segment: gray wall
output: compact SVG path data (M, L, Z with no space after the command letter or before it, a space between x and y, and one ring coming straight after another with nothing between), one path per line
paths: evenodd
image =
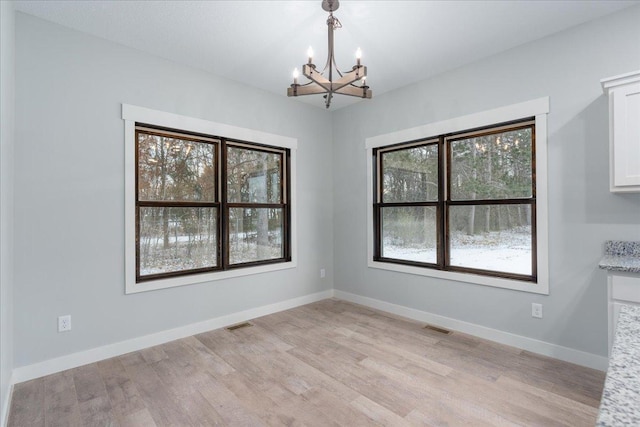
M13 365L13 249L13 158L14 136L14 16L13 3L2 1L0 5L0 157L0 311L0 424L4 419L7 408L3 407L7 401L10 388L10 382Z
M640 239L640 195L613 195L608 192L607 103L598 83L601 78L637 69L640 64L640 6L619 13L362 103L331 113L228 81L215 76L18 13L16 17L16 56L15 209L14 363L16 367L332 288L362 295L601 355L606 354L606 275L596 267L605 239ZM366 268L366 186L364 141L367 137L540 97L550 95L549 143L551 295L541 296ZM124 145L120 106L122 102L298 138L298 187L299 265L297 269L124 296ZM73 331L63 334L56 333L56 317L63 314L73 315ZM545 319L530 318L530 302L544 303ZM327 268L327 279L319 279L318 268ZM11 191L2 191L3 210ZM3 316L11 310L11 304L2 303ZM3 345L3 365L11 360ZM12 227L3 215L2 230ZM2 169L2 186L6 185L7 170ZM3 320L4 337L12 333ZM7 54L3 32L3 60Z
M208 319L333 288L332 181L319 179L332 172L331 113L230 81L17 12L16 31L15 264L15 367L20 367L48 359ZM299 260L297 268L258 275L130 295L124 295L124 127L121 117L121 102L242 127L298 138L298 216ZM72 315L72 332L57 334L56 319L62 314ZM327 278L320 280L319 268L327 268Z
M597 266L606 239L640 240L640 195L613 195L608 190L608 107L599 82L603 78L640 69L640 7L634 7L507 52L335 112L334 117L334 257L336 289L405 306L600 355L606 355L607 317L606 275ZM549 95L551 107L548 122L550 296L545 296L366 268L366 172L364 141L368 137L538 98ZM544 319L531 319L531 301L544 304Z

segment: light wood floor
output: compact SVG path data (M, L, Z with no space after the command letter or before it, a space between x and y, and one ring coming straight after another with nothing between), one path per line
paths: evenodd
M229 426L298 425L321 426L410 425L535 426L594 426L604 380L604 373L548 358L458 333L447 335L426 329L419 323L337 300L327 300L253 320L253 326L232 331L216 330L15 385L8 426Z

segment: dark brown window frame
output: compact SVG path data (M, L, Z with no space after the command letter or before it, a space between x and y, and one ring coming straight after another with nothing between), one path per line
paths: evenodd
M373 193L374 197L373 210L373 261L455 272L502 278L537 283L537 233L536 202L536 162L535 117L527 118L470 129L376 148L372 149L373 159ZM531 210L531 237L532 275L526 275L450 265L450 238L448 218L450 206L482 206L499 204L516 204L529 205ZM481 199L467 200L451 200L451 145L452 141L522 129L531 128L531 139L532 197L526 198ZM385 153L404 150L409 148L434 144L438 145L438 200L426 202L399 202L385 203L381 179L384 175L382 158ZM382 210L386 207L419 207L422 206L436 206L437 248L437 263L430 263L385 257L381 255L382 239Z
M242 148L250 150L280 155L280 174L282 178L280 181L280 203L267 203L235 202L231 203L227 201L227 179L222 179L221 183L222 203L224 215L222 239L224 243L222 252L223 258L223 265L225 270L291 261L290 240L290 184L289 180L290 172L290 149L274 147L232 139L225 139L224 143L221 148L222 156L221 162L223 169L221 176L226 178L227 174L227 149L229 146ZM283 215L282 221L283 243L283 257L279 258L241 263L229 264L229 237L228 228L229 208L267 208L282 209Z
M135 122L135 248L136 284L162 279L216 272L287 262L292 261L291 252L291 153L290 149L253 142L162 127ZM140 207L172 207L209 208L217 210L217 255L216 266L211 267L185 270L140 276ZM201 143L208 143L215 146L214 170L217 181L214 202L186 201L139 201L139 133L178 138ZM234 207L243 208L282 208L282 257L234 264L229 264L229 244L228 227L229 209ZM228 146L244 148L249 150L279 154L281 159L280 164L280 203L228 203L226 191L227 181L227 150Z

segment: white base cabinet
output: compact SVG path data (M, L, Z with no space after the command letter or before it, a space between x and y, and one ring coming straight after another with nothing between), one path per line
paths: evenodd
M640 276L636 274L629 274L610 272L608 275L608 313L609 317L608 326L608 352L610 357L619 313L622 305L636 305L640 306Z

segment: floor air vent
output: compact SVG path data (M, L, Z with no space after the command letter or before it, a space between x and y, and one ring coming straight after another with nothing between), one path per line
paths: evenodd
M431 330L444 334L448 335L452 334L452 331L442 328L431 325L427 325L423 328Z
M232 331L243 328L253 326L252 324L248 322L243 322L245 323L242 323L230 326L226 328L227 330Z

